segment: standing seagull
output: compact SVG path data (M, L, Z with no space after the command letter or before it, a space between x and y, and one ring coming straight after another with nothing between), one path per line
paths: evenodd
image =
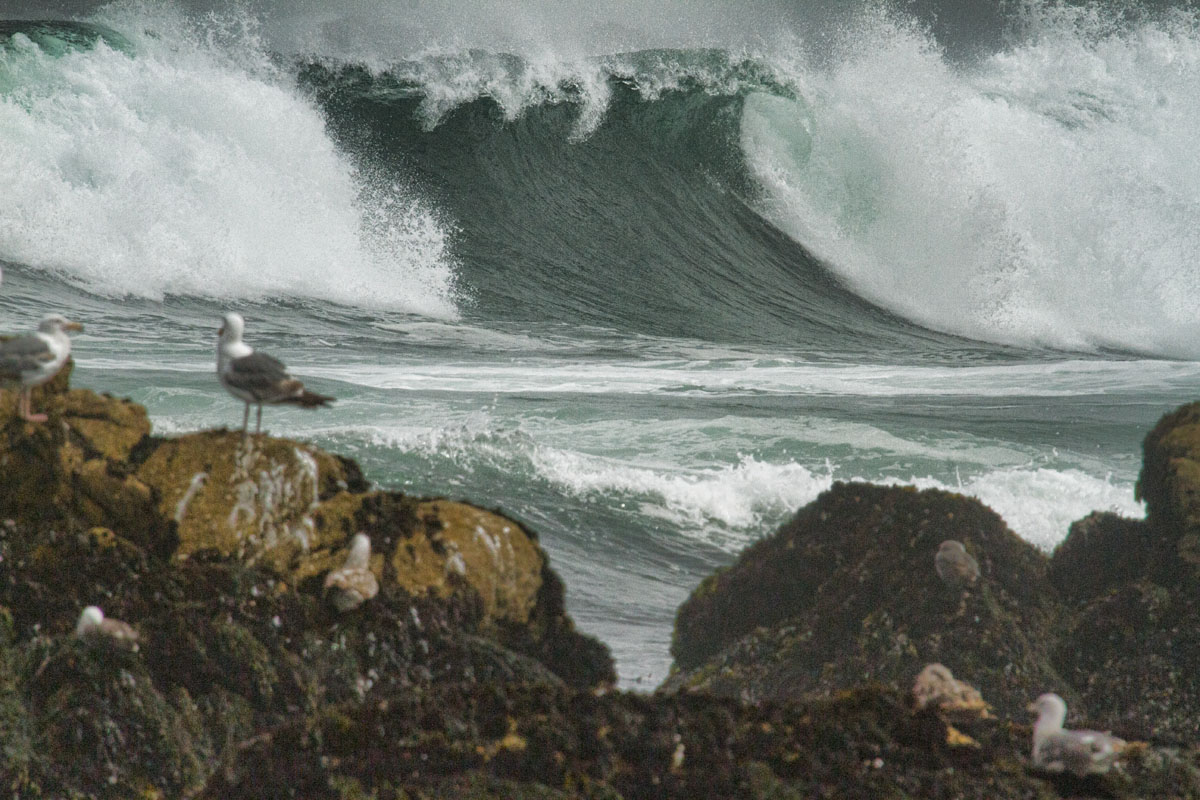
M225 315L219 333L217 356L217 374L221 383L232 395L245 403L243 433L247 432L250 403L258 404L256 434L261 432L262 405L267 404L289 404L309 408L327 405L335 399L308 391L301 382L289 375L284 364L271 356L257 352L242 340L245 323L241 315L233 312Z
M1090 730L1066 730L1063 726L1066 716L1066 704L1057 694L1047 693L1040 696L1029 708L1039 714L1033 730L1032 762L1035 768L1055 773L1068 772L1080 777L1090 774L1101 774L1107 772L1118 759L1126 744L1124 740L1106 733Z
M0 384L11 388L20 387L18 414L22 419L32 422L47 422L47 415L31 413L31 392L33 387L46 383L60 371L70 355L71 345L67 332L84 330L80 323L70 321L60 315L49 315L42 320L36 333L0 342Z

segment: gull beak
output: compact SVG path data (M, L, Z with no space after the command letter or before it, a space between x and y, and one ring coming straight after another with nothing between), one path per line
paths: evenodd
M82 332L84 329L84 327L80 322L71 321L62 327L64 330L74 332Z
M1034 702L1032 702L1027 705L1026 710L1030 713L1037 713L1038 711L1037 704Z
M218 331L218 336L223 336L225 332L225 327L221 326Z

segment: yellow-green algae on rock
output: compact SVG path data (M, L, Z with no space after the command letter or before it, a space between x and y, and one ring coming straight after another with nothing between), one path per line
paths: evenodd
M1145 439L1143 468L1137 484L1137 496L1146 502L1148 522L1157 529L1171 547L1164 557L1178 560L1195 571L1200 569L1200 403L1190 403L1163 417Z
M210 431L169 439L161 443L137 470L137 477L156 491L158 514L175 523L179 542L177 555L184 558L199 550L212 549L254 563L263 560L282 572L304 552L338 543L327 534L341 535L335 531L321 531L314 525L312 515L324 491L344 489L348 484L343 462L311 445L264 436L244 436L237 432Z
M372 568L377 577L415 595L445 598L464 592L477 596L484 620L504 625L527 625L539 600L547 564L540 548L524 527L496 512L445 499L419 499L384 491L369 491L356 464L304 442L218 430L165 438L152 437L149 419L141 405L67 386L68 370L40 391L37 399L52 417L44 426L27 423L14 417L12 392L0 394L0 419L9 419L0 429L0 515L111 529L125 539L181 560L211 551L272 569L293 585L331 569L344 559L344 548L355 533L366 532L372 538Z

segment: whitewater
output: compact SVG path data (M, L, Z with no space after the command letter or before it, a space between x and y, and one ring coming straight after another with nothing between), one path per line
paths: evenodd
M1031 3L954 27L948 8L816 3L489 2L467 18L448 0L404 8L361 0L322 10L275 2L195 3L84 3L48 21L34 4L0 8L0 330L23 331L50 310L81 319L74 382L145 404L160 434L238 424L241 409L213 377L219 316L235 309L247 318L247 341L279 356L313 389L339 398L331 411L270 410L266 427L355 458L380 486L498 506L535 529L567 586L571 616L614 649L623 686L651 689L666 676L673 611L699 581L840 479L943 488L982 499L1025 539L1048 551L1092 510L1144 516L1135 494L1142 437L1162 414L1191 399L1200 376L1197 214L1200 202L1200 20L1186 9L1105 11L1101 6Z

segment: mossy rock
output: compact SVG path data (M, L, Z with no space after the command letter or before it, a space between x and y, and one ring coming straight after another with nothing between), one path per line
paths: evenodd
M1157 575L1157 562L1153 557L1156 532L1144 521L1125 518L1109 512L1095 512L1071 525L1067 536L1055 549L1050 562L1050 580L1063 598L1072 603L1085 603L1152 574Z
M39 389L42 405L51 418L44 424L27 423L10 413L14 392L0 393L0 465L0 514L30 524L57 525L100 525L120 528L123 535L147 546L169 534L167 523L157 514L152 490L132 475L127 459L149 435L150 425L144 409L137 404L84 390L67 390L68 370L64 370L52 381Z
M85 640L72 636L34 640L24 647L20 657L21 689L32 721L34 750L38 753L29 780L47 797L85 796L98 798L175 797L202 784L206 774L203 763L211 753L198 718L190 706L178 707L160 693L136 654L113 646L105 638Z
M345 560L343 546L355 532L364 532L372 540L372 567L383 586L394 586L408 595L479 609L479 625L506 646L538 659L574 687L591 687L614 684L617 678L609 650L597 640L578 633L565 608L565 589L531 530L501 513L450 500L414 498L388 491L356 495L343 492L322 503L312 514L316 528L338 543L338 549L308 552L293 574L297 582L322 574Z
M214 775L201 797L233 800L484 797L585 798L589 800L785 800L820 797L854 800L1054 800L1062 796L1119 798L1194 797L1196 753L1150 749L1125 773L1081 780L1032 773L1028 764L1030 728L994 718L978 720L955 732L933 712L912 713L902 692L868 684L817 702L743 704L712 696L573 692L562 688L509 685L440 685L292 720L250 743L224 771Z
M129 461L134 449L151 433L151 425L145 408L127 399L119 399L81 389L72 389L63 396L63 420L86 442L90 452L107 460L117 462Z
M827 694L869 679L907 688L926 663L940 662L983 692L985 699L1004 711L1021 714L1032 696L1055 689L1072 700L1072 690L1053 668L1054 624L1063 611L1047 579L1047 559L1009 530L996 514L974 499L942 491L839 483L799 512L775 534L748 548L732 566L707 579L679 610L672 648L677 667L664 688L713 691L751 699L800 697L810 693ZM944 539L959 539L981 564L981 580L967 593L942 584L934 569L934 556Z
M1161 419L1143 442L1144 460L1135 495L1146 502L1147 521L1156 531L1155 549L1151 556L1159 562L1160 571L1171 574L1173 580L1185 579L1194 582L1200 574L1200 403L1192 403L1181 407Z
M312 515L321 500L346 489L357 476L348 472L346 462L305 443L217 430L162 441L138 468L136 477L156 492L159 515L175 523L178 539L177 557L186 557L198 551L212 549L252 563L263 562L281 572L287 571L300 555L314 548L335 544L322 538L322 532L313 525Z
M1081 610L1057 648L1056 661L1063 675L1080 689L1080 704L1072 710L1090 727L1113 730L1131 739L1152 739L1190 745L1200 738L1200 677L1193 665L1200 663L1200 632L1194 623L1200 613L1200 600L1190 590L1143 581L1128 584L1094 599Z

